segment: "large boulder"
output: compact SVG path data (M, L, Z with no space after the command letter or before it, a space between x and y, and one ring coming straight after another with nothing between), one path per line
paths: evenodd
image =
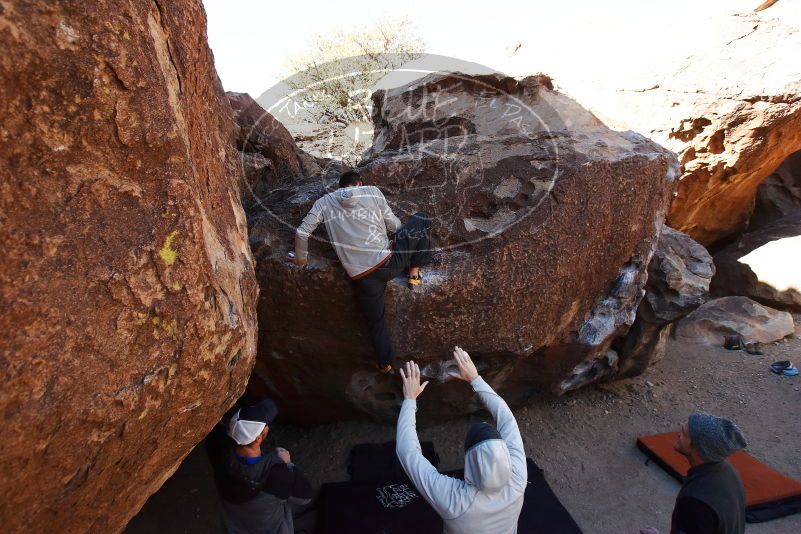
M421 292L410 292L400 279L388 284L387 317L399 361L414 358L429 378L441 383L427 389L425 417L440 417L477 410L463 388L451 384L447 373L452 345L459 344L473 355L486 379L514 404L541 390L562 393L616 372L608 356L611 342L631 327L678 170L674 155L633 132L614 132L570 98L554 90L548 76L537 76L518 81L502 75L470 76L436 74L408 86L377 93L374 100L375 147L359 169L368 182L380 185L397 215L404 219L419 209L435 217L434 232L439 247ZM262 329L256 373L282 404L283 414L305 422L335 419L357 412L392 421L402 400L397 378L376 374L373 355L350 283L320 229L310 241L311 259L306 269L296 269L286 257L292 246L294 229L317 198L335 186L335 180L311 176L275 190L261 200L264 211L250 215L251 236L262 294L258 310Z
M206 42L206 20L199 0L85 3L21 0L2 5L0 80L3 108L0 114L0 288L0 418L3 422L0 450L0 523L6 532L118 532L242 393L254 362L256 339L256 286L244 215L236 192L239 179L229 109Z
M618 376L631 376L642 373L648 366L660 360L664 355L668 338L672 332L674 323L700 306L709 299L709 287L715 273L715 263L707 250L684 233L665 226L660 237L654 254L649 265L645 297L638 307L636 319L627 335L617 340L614 345L618 358Z
M772 223L745 234L715 254L714 259L718 271L712 282L711 290L715 296L743 295L768 305L779 307L785 307L801 310L801 276L799 269L801 262L801 208Z
M681 320L676 327L676 336L712 346L723 346L725 336L740 335L748 342L758 342L765 343L779 340L794 333L794 322L790 313L766 307L746 297L738 296L730 296L710 300Z
M691 54L654 62L650 74L637 76L636 80L594 80L586 86L576 87L575 92L593 109L615 119L611 125L641 132L676 153L682 165L682 175L667 220L670 226L686 233L705 246L744 230L751 214L758 185L791 154L801 149L801 63L797 59L801 54L801 13L792 2L778 2L775 7L756 13L727 14L701 24L698 42L706 43Z

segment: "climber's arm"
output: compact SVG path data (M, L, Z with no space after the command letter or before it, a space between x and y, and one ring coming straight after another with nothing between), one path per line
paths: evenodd
M459 369L459 374L455 376L470 383L471 387L477 393L487 409L495 420L497 429L502 438L506 443L510 455L513 481L521 490L525 489L528 477L525 452L521 435L514 416L507 404L478 374L477 370L468 353L459 347L455 347L453 355Z
M323 198L317 200L300 225L296 230L295 239L295 263L300 266L305 265L308 257L308 239L320 223L324 221L323 204Z
M396 453L404 470L418 491L443 519L449 519L460 516L469 504L471 489L462 481L439 473L433 465L423 455L416 429L416 397L421 393L428 383L420 384L419 367L413 362L407 362L406 373L401 369L405 399L402 404L398 422L396 440Z

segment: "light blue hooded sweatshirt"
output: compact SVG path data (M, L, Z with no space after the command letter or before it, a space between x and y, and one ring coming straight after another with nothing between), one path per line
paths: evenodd
M438 473L431 463L423 456L416 430L416 400L403 400L397 428L397 455L404 469L418 491L441 516L446 534L512 534L517 532L517 523L522 508L527 481L526 458L522 440L516 420L508 406L481 377L477 377L471 385L495 420L497 429L502 439L485 440L468 449L465 455L465 479L461 480Z

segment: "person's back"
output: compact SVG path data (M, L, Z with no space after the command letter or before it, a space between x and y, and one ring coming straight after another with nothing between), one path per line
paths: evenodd
M693 530L686 525L700 522L699 518L706 523L702 528L699 524L697 531L707 531L711 534L742 534L745 529L745 494L742 482L736 471L726 460L705 463L690 469L676 500L672 521L677 532ZM708 520L702 519L708 516Z
M486 423L478 423L472 426L465 439L465 472L464 481L438 473L422 454L415 426L416 397L427 384L420 385L419 367L413 362L407 363L405 374L401 369L405 398L398 421L397 438L397 455L406 472L420 493L441 517L447 534L516 534L519 516L522 509L527 481L527 471L524 448L517 424L509 407L478 374L468 354L457 347L453 353L459 369L458 378L469 382L495 420L498 429Z
M293 521L291 507L288 501L288 493L286 489L278 490L278 479L287 477L276 477L273 468L286 469L283 461L273 454L267 453L253 463L238 457L232 447L226 451L222 461L221 469L217 479L217 487L224 513L223 518L228 534L250 533L291 534ZM282 490L285 494L280 498L269 491L276 493Z
M481 533L497 533L501 534L517 532L518 519L523 506L525 485L513 484L511 480L511 462L504 441L495 439L483 441L469 450L465 457L465 479L461 492L468 498L454 502L455 506L441 515L444 523L444 532L448 534Z
M294 261L296 266L303 268L308 262L308 239L320 223L324 223L331 243L343 267L350 278L366 324L369 336L377 357L379 372L392 373L394 361L392 341L385 317L385 291L387 283L406 270L408 274L407 285L410 289L421 286L423 281L421 268L429 263L433 253L431 241L431 218L423 212L415 212L404 225L393 213L381 191L376 186L365 186L357 171L347 171L340 177L338 190L326 194L317 200L296 230ZM391 243L388 232L395 234Z
M389 239L387 235L387 229L394 232L400 227L400 222L393 214L380 190L376 187L363 185L341 188L324 195L316 201L312 208L297 230L296 249L303 255L306 249L306 240L320 222L324 223L331 243L348 275L352 278L360 276L373 267L381 263L390 254Z

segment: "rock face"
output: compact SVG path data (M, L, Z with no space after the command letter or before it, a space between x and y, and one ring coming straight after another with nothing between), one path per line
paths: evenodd
M250 200L254 194L262 194L282 182L300 177L303 173L301 164L296 152L297 148L291 135L285 127L256 103L248 94L231 92L227 92L226 95L234 113L233 117L237 127L236 145L240 152L240 160L245 180L242 191L243 200ZM320 169L313 169L309 174L315 174Z
M664 227L656 251L649 267L649 276L645 297L652 316L656 320L667 322L676 321L708 300L710 283L716 270L712 257L706 249L685 234L669 227Z
M431 76L415 84L374 96L375 148L359 169L368 182L380 186L401 220L420 209L435 217L434 232L439 247L421 292L410 292L399 279L387 288L387 316L399 361L414 358L436 384L427 389L423 417L439 417L476 410L463 388L450 383L447 373L452 345L459 344L473 355L484 375L509 401L517 404L536 391L564 392L617 372L609 346L631 326L645 283L646 273L679 167L670 153L633 132L613 132L574 101L553 90L549 77L530 77L519 82L504 76ZM336 185L334 180L311 176L275 190L262 199L265 211L250 214L251 240L262 290L258 313L263 328L256 371L281 404L284 415L309 423L363 412L379 419L394 420L402 397L397 379L376 374L373 354L349 282L320 229L310 241L310 264L300 271L287 261L295 228L315 200Z
M0 446L0 524L9 532L118 532L243 391L254 361L256 340L256 286L245 221L236 189L239 181L229 110L206 41L205 18L200 1L106 2L87 9L80 3L22 0L0 7L1 76L0 153L0 277L0 414L4 424Z
M779 220L743 235L731 244L715 254L714 260L719 270L712 282L712 291L715 296L736 295L747 296L764 304L801 310L801 233L801 208Z
M772 342L786 337L794 332L793 318L789 313L765 307L746 297L732 296L710 300L679 322L675 332L678 337L689 338L701 343L714 346L723 346L724 336L740 334L747 342Z
M341 166L338 162L313 156L298 147L286 127L247 94L243 93L227 92L226 95L234 112L233 118L236 124L236 144L239 151L239 162L244 180L241 187L243 205L248 209L255 203L257 198L282 184L288 183L300 177L341 171Z
M717 43L703 48L699 54L653 67L659 71L642 79L637 86L628 85L590 102L592 109L619 120L613 126L635 129L677 153L682 166L682 173L667 221L670 226L686 233L705 246L744 229L753 209L757 187L789 156L801 148L801 63L795 59L801 55L801 34L797 7L781 3L758 14L748 13L717 20L714 34L721 36Z
M629 333L614 344L619 360L619 376L631 376L642 373L646 367L658 361L663 357L667 340L673 329L673 323L696 309L709 299L709 287L715 273L715 264L705 248L681 232L665 226L659 239L656 250L649 265L645 297L638 307L636 320Z
M796 152L786 159L775 172L766 178L758 187L754 211L749 222L748 228L749 232L783 218L793 212L801 210L801 152Z

